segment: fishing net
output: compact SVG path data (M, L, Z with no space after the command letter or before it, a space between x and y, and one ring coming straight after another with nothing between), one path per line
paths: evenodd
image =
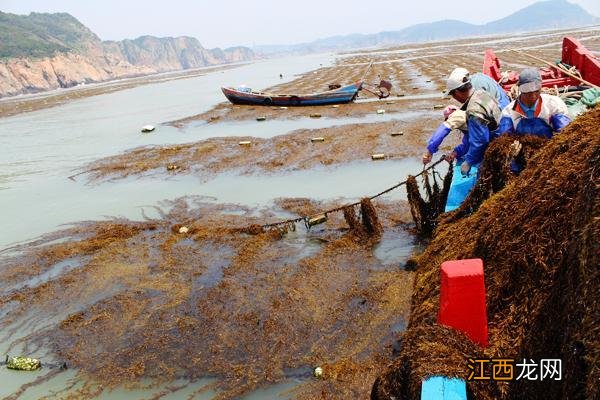
M519 176L511 179L472 214L459 220L440 225L424 253L417 258L418 267L414 282L411 316L398 358L375 382L371 399L419 399L422 380L433 375L444 375L466 379L469 374L467 357L525 359L562 359L562 380L471 381L467 383L468 389L476 399L534 399L599 398L600 390L597 383L600 378L600 328L597 323L600 310L597 294L600 290L600 275L598 270L600 226L600 109L596 108L577 119L528 159L528 166ZM440 293L440 266L443 261L481 257L484 263L490 347L481 348L457 333L436 324Z
M433 180L433 186L430 181L430 174L427 172L422 175L423 184L423 188L425 192L425 199L421 194L417 180L414 176L409 176L407 183L407 189L408 201L410 205L411 214L416 225L416 229L419 234L426 237L431 235L437 224L437 219L440 214L444 212L445 205L452 180L453 173L452 162L447 173L442 180L442 187L440 188L436 175L440 176L435 169L431 169L431 176Z

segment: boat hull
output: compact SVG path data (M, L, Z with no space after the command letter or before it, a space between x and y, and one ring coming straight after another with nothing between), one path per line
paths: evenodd
M576 68L580 72L582 78L595 85L600 85L600 61L587 49L579 42L575 39L570 37L563 38L562 53L562 63ZM483 72L499 83L508 92L518 81L518 73L513 71L508 72L503 77L500 66L500 62L491 49L487 49L484 58ZM561 69L557 68L542 67L539 68L542 79L542 87L578 87L581 85L580 81L564 73Z
M251 105L280 106L308 106L338 104L348 103L354 100L362 85L360 82L337 89L320 93L304 95L297 95L275 94L256 92L243 92L232 88L222 87L222 90L227 99L234 104Z

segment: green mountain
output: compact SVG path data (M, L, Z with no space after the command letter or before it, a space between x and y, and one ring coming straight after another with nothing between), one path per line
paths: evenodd
M40 58L54 55L58 53L78 52L84 50L86 42L101 42L98 37L76 19L67 13L48 14L42 13L32 13L28 15L17 15L0 12L0 58L15 58L19 57L34 58Z
M143 36L133 40L113 41L103 41L75 18L65 13L52 14L34 13L25 16L0 12L0 97L31 93L60 88L66 88L85 83L103 82L116 79L216 65L253 60L257 57L249 48L239 47L224 49L204 49L197 39L190 37L160 38L149 36Z

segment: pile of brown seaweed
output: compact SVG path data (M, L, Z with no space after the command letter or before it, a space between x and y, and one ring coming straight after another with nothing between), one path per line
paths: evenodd
M598 300L600 289L599 261L600 213L600 107L575 120L564 132L551 140L529 159L526 170L482 204L476 212L464 219L440 224L425 252L417 259L418 267L414 285L411 316L399 356L375 382L371 399L419 399L422 380L433 375L455 376L466 379L468 375L467 358L539 359L562 359L562 380L468 381L468 390L478 399L560 399L599 398L600 362L600 308ZM439 303L440 266L445 260L480 258L484 260L490 344L487 348L478 347L461 334L438 325L435 321Z

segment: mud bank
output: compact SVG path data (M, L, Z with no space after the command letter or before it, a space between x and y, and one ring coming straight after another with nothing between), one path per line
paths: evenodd
M525 171L487 201L472 215L456 222L442 223L425 251L417 260L418 268L415 277L409 326L403 338L401 354L376 381L372 393L372 399L420 399L421 380L433 375L460 377L466 380L469 374L467 358L499 359L562 359L562 380L468 381L468 390L478 399L556 399L597 398L599 394L597 384L600 374L598 359L600 352L598 317L600 310L597 294L600 289L598 238L600 234L599 215L600 109L596 108L576 120L562 133L551 140L529 160ZM460 333L436 324L439 305L440 267L442 261L480 257L484 262L489 330L489 348L480 348Z
M298 170L306 170L319 166L333 166L356 161L370 160L373 154L384 153L387 158L399 159L407 157L419 157L425 147L429 132L433 131L441 119L434 114L429 117L406 121L398 120L380 123L342 125L319 129L304 129L266 139L248 136L213 138L189 144L138 148L120 155L99 160L86 168L84 173L93 181L124 178L128 176L154 175L163 176L178 174L193 174L202 179L207 179L221 172L234 171L244 174L277 173ZM460 141L459 134L452 134L444 144L442 151L449 149L452 144ZM313 137L321 137L324 141L312 142ZM242 145L239 142L251 142ZM260 129L260 124L255 129Z
M374 103L386 108L396 109L394 103L398 102L398 107L410 107L411 101L402 100L414 96L431 95L440 97L428 105L446 102L442 93L449 73L456 67L464 67L473 72L482 71L483 55L486 49L492 48L501 60L504 69L519 70L532 64L531 59L511 51L515 49L525 50L530 54L546 60L561 59L561 38L566 35L573 35L591 49L598 48L600 41L600 30L592 28L588 30L564 30L541 33L489 37L440 42L410 44L390 48L348 53L339 55L334 66L322 68L300 75L297 79L267 88L252 88L273 93L296 94L325 92L330 84L351 84L364 78L366 83L374 84L385 78L392 83L393 87L388 98ZM327 107L291 107L284 111L269 107L259 107L237 106L224 102L207 112L172 122L176 127L192 121L239 120L263 115L268 118L293 117L315 113L321 113L325 116L335 116L351 108L353 114L370 112L371 108L360 101L375 101L375 96L364 90L359 93L357 104L341 105L338 110ZM365 76L368 65L372 62L373 66ZM236 86L240 82L231 82L230 86ZM385 104L392 100L392 105Z

